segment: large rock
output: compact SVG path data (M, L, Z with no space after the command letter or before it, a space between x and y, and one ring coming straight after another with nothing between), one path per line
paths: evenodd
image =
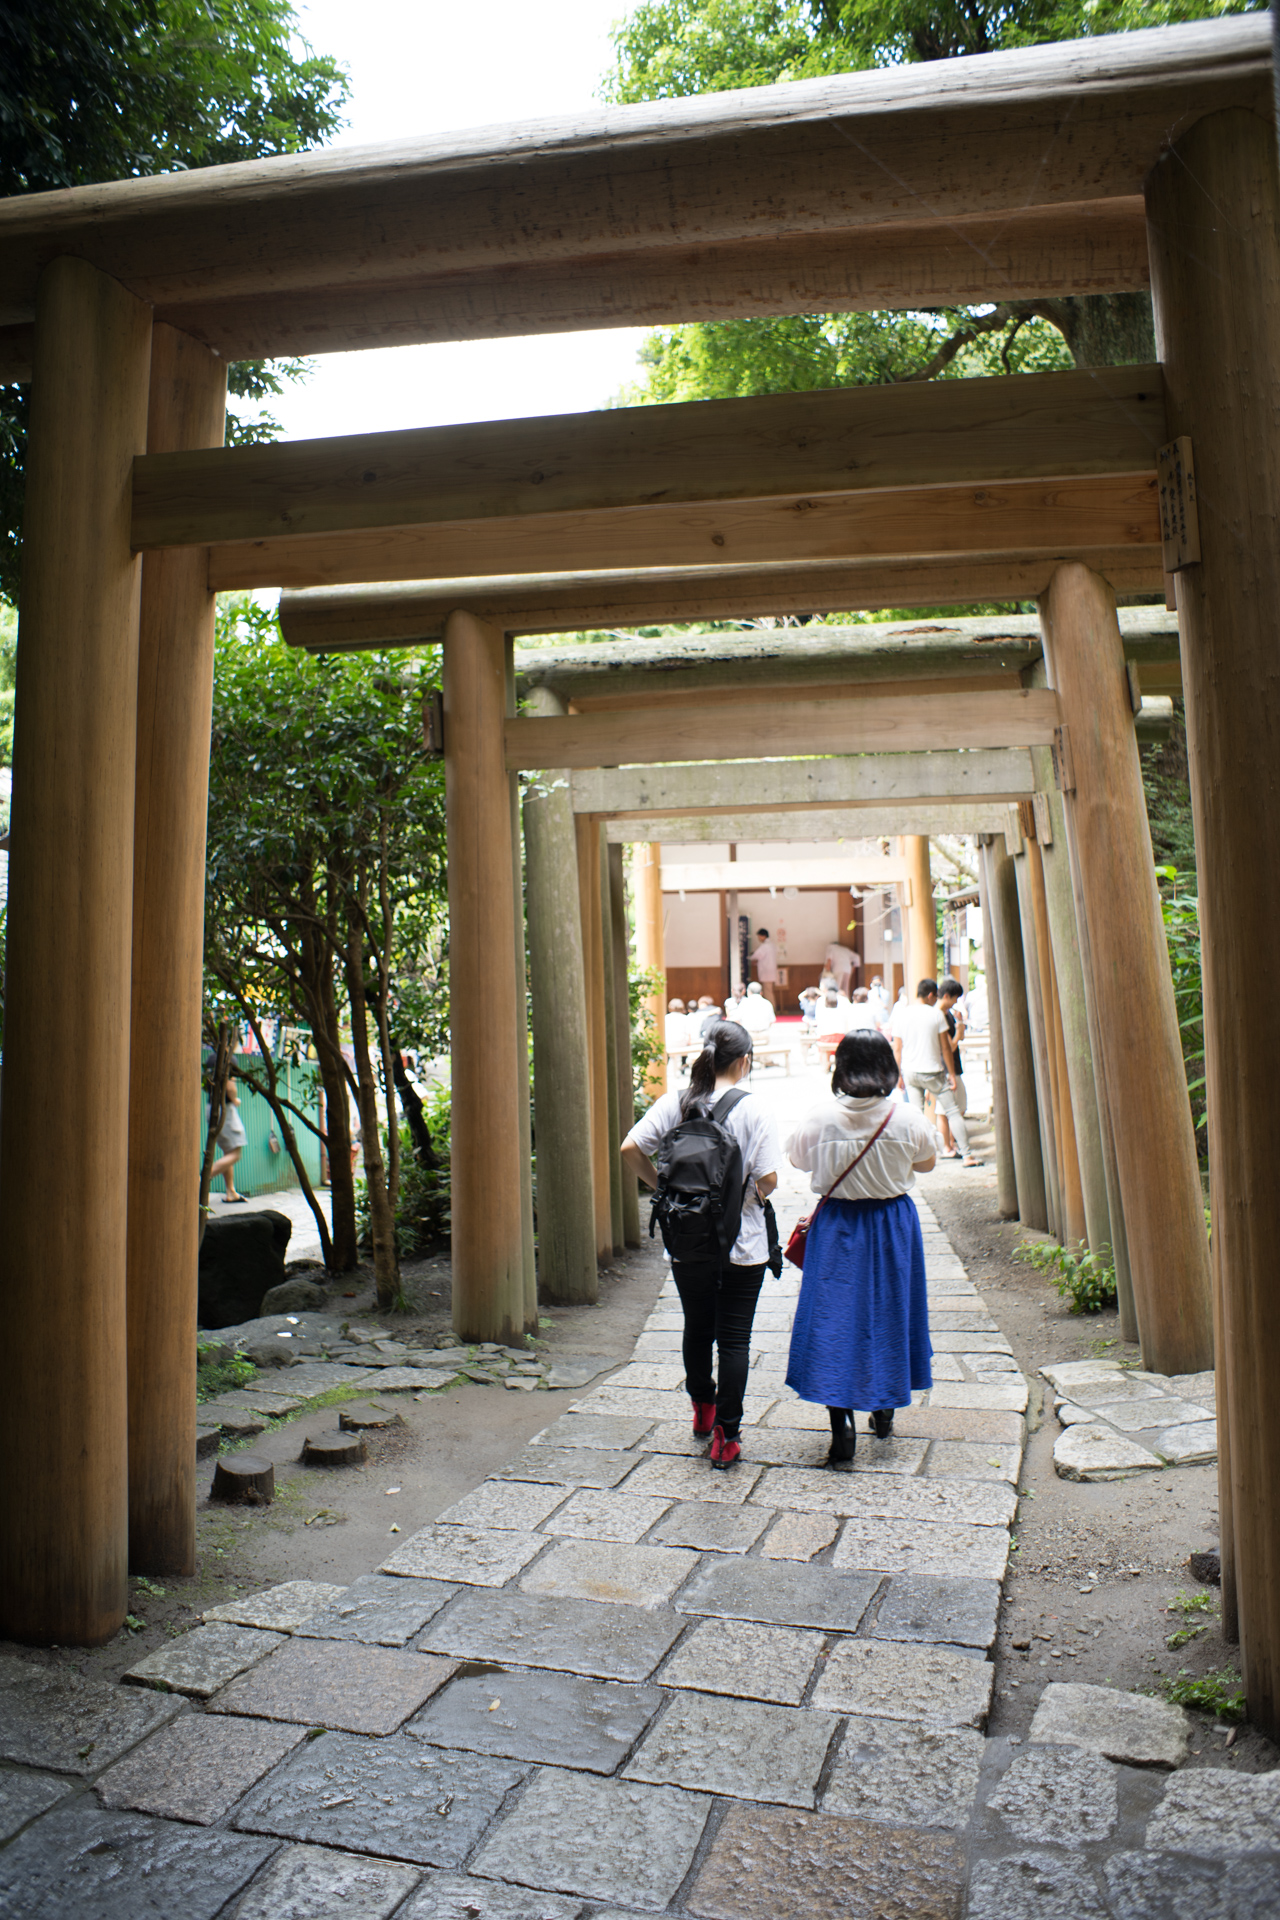
M328 1296L324 1287L311 1280L298 1276L286 1279L281 1285L272 1287L262 1298L260 1309L261 1315L277 1315L319 1310L328 1305Z
M1181 1766L1187 1755L1190 1723L1184 1710L1166 1702L1097 1685L1074 1683L1051 1683L1044 1691L1034 1717L1028 1738L1032 1744L1066 1744L1085 1748L1118 1763L1139 1766L1174 1768Z
M1102 1422L1070 1425L1057 1439L1053 1452L1054 1469L1060 1478L1076 1481L1108 1481L1127 1477L1137 1472L1159 1470L1165 1465L1160 1457Z
M287 1216L273 1210L247 1210L232 1217L209 1220L200 1249L198 1275L198 1326L218 1330L258 1316L266 1292L283 1284L285 1256L293 1224Z

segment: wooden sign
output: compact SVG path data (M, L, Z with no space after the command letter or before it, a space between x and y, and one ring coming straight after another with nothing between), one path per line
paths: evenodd
M1182 435L1157 450L1158 492L1164 569L1168 575L1201 560L1192 444L1189 436Z

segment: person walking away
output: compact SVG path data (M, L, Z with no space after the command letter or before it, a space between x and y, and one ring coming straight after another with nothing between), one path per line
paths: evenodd
M904 1016L892 1049L900 1065L901 1080L912 1103L923 1112L926 1094L932 1094L939 1113L946 1115L967 1167L981 1164L971 1152L964 1113L957 1099L953 1049L945 1017L938 1003L937 982L923 979L918 983L916 1000Z
M827 989L816 1014L815 1031L817 1036L841 1035L849 1030L852 1004L834 989Z
M954 1091L956 1103L967 1127L967 1090L963 1075L963 1063L960 1049L968 1026L963 1007L964 989L958 980L948 975L939 984L939 1007L947 1024L952 1053L951 1064L955 1080ZM953 1138L947 1113L940 1108L938 1114L939 1131L943 1142L944 1152L942 1157L964 1159L963 1151ZM971 1154L965 1164L972 1165L981 1164Z
M847 1030L858 1030L877 1031L876 1015L867 989L858 987L853 992Z
M226 1085L223 1117L216 1142L223 1152L211 1167L211 1178L223 1175L226 1204L247 1204L247 1197L238 1193L235 1186L234 1169L241 1158L248 1137L240 1107L238 1092L234 1076L229 1076Z
M750 965L755 971L761 992L776 1013L778 1009L778 965L776 949L767 929L759 928L756 933L757 946L750 958Z
M669 1000L664 1023L664 1041L669 1063L673 1058L678 1070L684 1067L686 1056L692 1048L694 1037L692 1023L685 1011L683 999L674 997Z
M920 1112L892 1099L899 1068L887 1039L876 1031L860 1030L846 1034L836 1051L830 1094L809 1113L786 1144L791 1164L811 1175L812 1190L822 1198L811 1221L805 1246L801 1289L791 1337L786 1383L804 1400L827 1406L831 1431L828 1465L849 1466L856 1452L855 1409L870 1411L870 1429L880 1440L891 1436L895 1408L910 1405L912 1393L932 1386L924 1253L918 1214L910 1195L916 1173L930 1172L935 1163L935 1136Z
M825 964L835 976L838 991L847 998L850 992L854 972L860 969L860 959L856 952L837 942L833 942L826 949Z
M737 1017L755 1039L769 1034L775 1025L776 1015L772 1003L764 997L762 984L753 981L748 987L746 998Z
M741 1456L740 1436L753 1318L770 1251L764 1203L776 1185L782 1156L776 1122L767 1103L744 1085L752 1063L751 1035L738 1022L719 1022L693 1066L689 1088L662 1096L634 1126L620 1148L623 1164L641 1183L658 1191L655 1215L670 1189L659 1171L674 1171L676 1147L690 1140L683 1128L696 1122L704 1143L714 1127L730 1135L731 1155L726 1175L733 1192L726 1194L719 1232L715 1220L721 1199L706 1213L707 1230L701 1237L691 1208L689 1234L680 1229L674 1206L662 1222L684 1318L683 1351L686 1389L693 1405L693 1436L710 1440L710 1464L727 1469ZM740 1197L741 1210L735 1233L727 1248L723 1243Z
M890 1010L889 996L884 987L881 975L874 975L871 980L869 990L869 997L876 1015L876 1024L882 1031L887 1023Z

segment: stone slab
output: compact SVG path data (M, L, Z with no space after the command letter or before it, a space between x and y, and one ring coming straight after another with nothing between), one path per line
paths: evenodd
M253 1387L242 1389L231 1389L220 1394L218 1404L258 1412L272 1419L280 1418L296 1411L305 1404L303 1396L278 1392L262 1387Z
M1077 1389L1083 1384L1114 1383L1132 1376L1136 1370L1121 1368L1119 1362L1095 1358L1089 1358L1084 1360L1052 1363L1039 1369L1040 1375L1059 1391L1072 1398L1077 1398ZM1155 1390L1162 1390L1158 1382L1163 1378L1139 1374L1143 1382L1155 1381Z
M963 1381L966 1377L964 1370L957 1355L944 1351L935 1350L931 1359L931 1374L934 1382L948 1382L955 1383Z
M1043 1692L1028 1737L1033 1744L1066 1744L1078 1746L1125 1764L1174 1768L1181 1765L1188 1751L1189 1720L1183 1709L1165 1702L1101 1686L1073 1683L1050 1683Z
M1102 1410L1102 1417L1121 1432L1134 1433L1144 1430L1213 1421L1213 1410L1175 1398L1161 1396L1150 1400L1126 1401L1106 1404Z
M928 1477L992 1480L1004 1480L1015 1485L1021 1468L1022 1450L1021 1444L1007 1445L958 1441L936 1440L932 1443L922 1472Z
M658 1686L633 1686L558 1672L490 1672L460 1675L410 1723L407 1732L433 1745L607 1774L618 1769L661 1705L664 1695Z
M32 1820L44 1813L72 1789L70 1781L42 1773L17 1769L0 1771L0 1846L8 1841Z
M571 1414L563 1416L533 1436L529 1444L556 1447L580 1447L609 1450L627 1450L635 1447L651 1429L653 1421L619 1416L596 1416Z
M405 1722L455 1672L455 1661L351 1641L300 1639L293 1640L225 1690L212 1704L212 1711L335 1728L356 1733L389 1734Z
M1241 1776L1215 1768L1179 1774L1169 1782L1162 1800L1147 1827L1146 1844L1149 1849L1216 1856L1265 1851L1280 1855L1280 1771ZM1280 1859L1273 1863L1280 1889Z
M469 1659L546 1668L632 1681L647 1680L688 1624L685 1616L667 1611L519 1593L494 1594L467 1590L431 1621L419 1640L419 1646Z
M931 1342L936 1353L1012 1356L1012 1349L1003 1333L992 1330L993 1324L988 1315L956 1313L945 1316L949 1324L949 1330L941 1330L933 1325L941 1316L931 1312Z
M930 1335L936 1339L944 1339L949 1333L960 1332L965 1334L984 1332L1001 1339L996 1322L987 1312L969 1307L958 1311L950 1311L931 1308L929 1315ZM929 1277L940 1278L944 1276L934 1274Z
M611 1373L608 1384L612 1388L658 1389L664 1391L684 1391L684 1369L682 1359L673 1362L633 1361Z
M840 1523L834 1516L812 1513L788 1513L778 1516L761 1545L761 1554L771 1559L807 1562L826 1550L834 1541L838 1533Z
M546 1522L544 1530L553 1536L610 1542L636 1543L648 1532L670 1508L670 1498L608 1489L581 1489L573 1494Z
M475 1873L510 1882L607 1900L622 1900L658 1908L666 1906L689 1871L712 1803L707 1796L638 1783L547 1771L539 1775L472 1862Z
M152 1685L161 1684L172 1692L207 1698L283 1644L283 1635L217 1622L193 1630L134 1664L123 1676L126 1681Z
M654 1389L616 1387L607 1382L574 1404L574 1410L585 1415L600 1415L647 1419L650 1423L658 1421L676 1421L691 1416L688 1398L685 1394ZM750 1426L762 1421L778 1397L771 1393L756 1393L748 1391L744 1399L744 1424Z
M271 1834L339 1849L431 1865L457 1867L474 1847L508 1793L528 1771L523 1765L491 1757L442 1751L402 1733L377 1741L346 1733L328 1732L303 1746L252 1793L233 1820L238 1830Z
M1072 1390L1072 1398L1084 1406L1099 1408L1131 1402L1162 1399L1166 1397L1163 1377L1124 1372L1105 1382L1080 1381Z
M820 1631L781 1625L768 1625L736 1619L709 1619L702 1621L671 1655L660 1675L664 1685L796 1706L802 1700L824 1645L824 1635Z
M397 1916L397 1920L576 1920L582 1909L579 1900L523 1888L515 1888L463 1874L428 1873L413 1897Z
M494 1475L497 1479L546 1483L551 1485L605 1488L615 1487L636 1465L636 1455L621 1451L574 1446L556 1447L531 1443Z
M1196 1373L1167 1377L1168 1389L1181 1398L1210 1407L1214 1406L1216 1401L1216 1377L1213 1369Z
M1017 1755L987 1802L1018 1841L1051 1844L1075 1848L1107 1839L1118 1826L1118 1768L1100 1755L1081 1749L1065 1752L1061 1746L1032 1748Z
M1071 1425L1058 1436L1053 1451L1054 1468L1059 1477L1071 1481L1110 1481L1128 1477L1135 1473L1161 1470L1164 1464L1157 1454L1100 1421Z
M136 1920L181 1915L183 1920L213 1920L248 1882L273 1849L269 1843L158 1820L143 1815L102 1810L79 1797L61 1804L20 1835L0 1856L0 1913L24 1920Z
M744 1458L732 1469L722 1472L710 1467L704 1444L700 1458L682 1458L663 1453L645 1452L639 1456L638 1463L623 1485L627 1493L676 1500L735 1504L745 1500L758 1480L762 1469ZM749 1448L749 1441L744 1441L744 1448Z
M963 1351L955 1356L962 1366L974 1374L979 1382L989 1380L997 1383L1005 1376L1019 1374L1019 1369L1012 1355L993 1352L973 1352Z
M1206 1464L1216 1459L1218 1450L1218 1433L1216 1420L1208 1419L1204 1421L1175 1426L1165 1430L1151 1443L1153 1448L1169 1465L1182 1466Z
M344 1920L387 1920L422 1878L419 1870L394 1861L365 1858L307 1845L293 1845L282 1848L236 1910L235 1920L315 1920L324 1914L341 1914Z
M71 1775L94 1776L156 1729L187 1710L185 1701L152 1692L133 1691L85 1678L72 1670L11 1658L0 1658L0 1758Z
M531 1562L547 1545L544 1535L513 1531L495 1531L451 1525L431 1524L404 1542L379 1568L379 1572L489 1587L500 1587Z
M476 1530L488 1529L533 1533L566 1498L564 1487L500 1479L486 1481L437 1515L437 1525L455 1525Z
M849 1633L856 1631L881 1583L878 1575L859 1576L752 1556L744 1560L706 1557L675 1602L681 1612Z
M291 1581L266 1589L257 1594L233 1600L205 1611L204 1622L220 1621L277 1632L292 1632L311 1616L333 1604L345 1590L342 1586L316 1581Z
M310 1616L298 1630L299 1636L331 1640L352 1640L375 1645L403 1647L460 1589L455 1585L433 1580L373 1574L360 1576L351 1586L341 1591L331 1606Z
M264 1410L233 1406L220 1401L202 1402L199 1407L199 1417L202 1422L214 1426L223 1438L252 1438L264 1432L269 1417Z
M930 1405L915 1406L899 1410L895 1419L895 1430L904 1436L918 1436L940 1440L965 1441L981 1444L988 1442L1021 1446L1025 1438L1025 1422L1020 1414L944 1407Z
M1114 1854L1103 1867L1115 1920L1209 1920L1280 1920L1280 1881L1274 1856L1205 1861L1175 1855L1130 1852Z
M823 1810L888 1825L964 1830L969 1822L978 1790L985 1741L983 1735L970 1727L930 1728L882 1719L852 1718L847 1724L823 1797Z
M380 1391L383 1385L386 1370L365 1366L305 1360L289 1368L287 1375L282 1376L282 1387L287 1386L287 1391L307 1399L313 1399L336 1389L366 1387Z
M1100 1896L1093 1872L1084 1860L1045 1853L1026 1852L976 1863L971 1878L966 1920L1063 1920L1108 1920L1108 1908Z
M969 1577L939 1578L900 1574L892 1579L878 1610L872 1637L881 1640L960 1645L989 1651L995 1641L1001 1594L999 1580Z
M814 1808L816 1790L837 1721L827 1714L749 1701L690 1693L677 1695L624 1770L627 1778L700 1790L753 1801Z
M377 1392L436 1391L448 1387L457 1377L456 1370L446 1370L420 1365L399 1365L380 1368L376 1376Z
M844 1920L958 1920L964 1885L964 1853L957 1841L942 1833L895 1828L835 1814L738 1806L730 1808L704 1860L687 1903L690 1913L711 1920L814 1920L814 1915L838 1915Z
M741 1505L736 1506L706 1502L687 1502L675 1506L657 1524L650 1536L650 1544L724 1553L744 1554L749 1552L769 1523L770 1515L767 1510Z
M1096 1411L1082 1407L1065 1400L1055 1400L1054 1412L1061 1425L1067 1427L1099 1421L1100 1416Z
M842 1517L971 1525L1005 1528L1012 1522L1017 1505L1015 1489L1003 1484L956 1480L950 1483L927 1477L906 1478L777 1468L764 1470L752 1493L752 1500L780 1510L829 1511Z
M961 1408L980 1411L1008 1411L1024 1413L1028 1402L1028 1388L1025 1379L1019 1374L1004 1382L951 1384L943 1382L931 1389L929 1404L934 1407Z
M555 1389L576 1389L586 1385L615 1364L610 1356L566 1356L551 1362L547 1375L548 1386Z
M129 1809L202 1825L217 1823L246 1792L305 1736L301 1725L277 1726L262 1722L188 1713L161 1729L106 1772L95 1785L105 1807Z
M832 1650L812 1697L813 1706L860 1717L910 1721L927 1725L984 1727L990 1706L994 1672L991 1663L946 1647L930 1647L878 1641L843 1640Z
M1005 1576L1011 1540L1006 1528L932 1523L904 1527L900 1522L855 1517L845 1520L831 1559L835 1568L934 1576L954 1580L969 1574L983 1581L999 1582Z
M688 1551L625 1544L567 1541L557 1544L519 1580L520 1591L567 1599L587 1599L645 1608L666 1607L693 1567L697 1557Z

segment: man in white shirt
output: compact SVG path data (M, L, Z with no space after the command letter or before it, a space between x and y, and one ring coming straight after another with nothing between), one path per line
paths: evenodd
M852 1003L833 989L829 989L824 995L817 1009L815 1032L818 1036L837 1034L843 1036L851 1024Z
M685 1011L683 1000L673 997L668 1004L668 1010L665 1020L665 1044L668 1055L675 1054L682 1060L691 1048L693 1040L692 1025Z
M838 991L847 998L850 992L854 972L860 968L860 960L855 952L838 943L831 943L826 950L825 963L831 970L835 977Z
M966 1123L956 1092L954 1051L944 1013L938 1005L937 982L923 979L918 985L916 1001L902 1015L892 1043L909 1100L923 1112L926 1093L932 1093L938 1110L946 1115L966 1165L980 1164L971 1154Z
M754 1036L762 1036L768 1034L774 1025L776 1016L772 1005L764 998L761 983L751 982L738 1017L742 1025Z
M750 958L751 967L755 970L761 993L776 1013L777 999L778 965L776 949L767 929L759 928L756 934L757 946Z
M872 1004L867 990L860 987L854 990L847 1030L877 1030L876 1011Z
M743 1012L746 1002L746 991L745 986L739 985L724 1002L724 1018L744 1025Z

